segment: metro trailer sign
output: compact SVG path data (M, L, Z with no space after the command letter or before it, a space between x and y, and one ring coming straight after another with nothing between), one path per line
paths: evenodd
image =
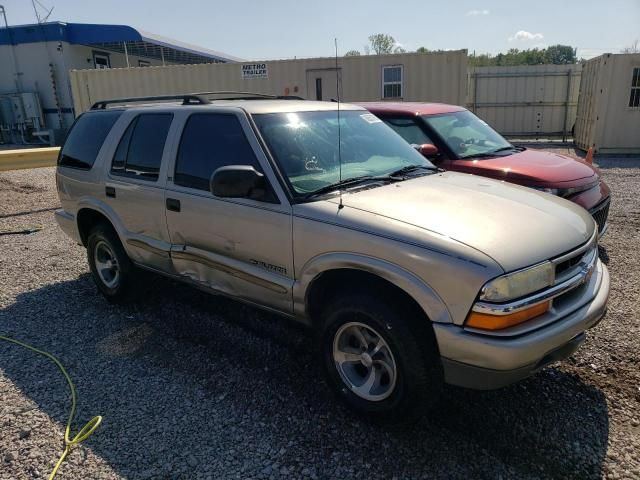
M241 71L241 79L268 78L268 69L266 63L258 63L254 64L243 64Z

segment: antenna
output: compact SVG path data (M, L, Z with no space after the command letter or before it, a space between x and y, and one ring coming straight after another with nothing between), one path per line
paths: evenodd
M334 38L335 50L335 64L336 78L337 100L337 109L338 131L338 149L339 171L339 182L342 183L342 169L341 146L341 135L340 112L340 86L338 64L338 47L337 38ZM343 208L342 190L342 186L340 186L339 191L339 204L338 208L339 210Z
M36 17L38 25L39 24L45 23L51 15L54 9L54 6L49 9L42 3L38 0L33 0L31 1ZM41 17L37 6L41 7L46 13L47 16Z

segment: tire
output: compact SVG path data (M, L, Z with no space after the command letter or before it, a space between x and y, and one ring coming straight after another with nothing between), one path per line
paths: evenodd
M115 303L120 303L129 299L134 282L135 268L125 251L116 233L110 225L104 224L98 224L89 233L87 245L87 258L93 279L99 291L105 296L108 301Z
M438 400L444 384L441 364L434 333L429 321L409 306L385 292L358 292L345 293L330 301L323 310L319 338L323 369L329 385L346 404L357 412L375 420L394 422L412 420L421 416ZM360 359L350 356L359 349L363 351L362 336L367 343L366 351L360 354ZM367 391L370 376L374 375L373 386ZM380 338L384 344L376 353L376 348L381 345Z

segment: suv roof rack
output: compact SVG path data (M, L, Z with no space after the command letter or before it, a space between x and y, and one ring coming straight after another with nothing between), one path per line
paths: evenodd
M305 100L301 97L288 95L284 96L238 91L214 91L210 92L202 92L185 94L167 95L132 97L114 99L98 101L92 105L91 110L102 110L106 109L108 105L126 103L174 100L182 100L182 105L203 105L212 103L206 96L217 95L235 95L224 99L231 100L266 99L291 100Z
M150 101L171 100L183 100L183 105L204 104L210 104L209 100L197 94L182 94L180 95L165 95L153 96L133 97L105 100L96 102L92 105L91 110L95 110L106 109L108 105L112 104L125 103Z
M193 93L192 95L202 96L217 95L234 95L236 96L224 98L227 99L262 99L260 98L268 99L291 100L304 100L303 98L298 96L284 95L285 96L278 95L259 93L255 92L235 91L213 91L211 92L203 92Z

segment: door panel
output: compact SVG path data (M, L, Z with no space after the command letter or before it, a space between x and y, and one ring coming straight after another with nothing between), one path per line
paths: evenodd
M224 293L290 313L292 309L291 289L293 284L292 227L291 206L283 200L282 191L275 185L273 173L245 117L237 112L207 110L207 113L195 113L186 118L167 184L165 212L172 246L170 251L175 272L192 280ZM269 185L262 199L230 199L215 197L209 191L209 179L214 170L225 165L250 165L264 173Z
M180 201L180 212L167 210L166 214L173 245L171 254L176 272L224 293L267 305L286 312L291 311L291 289L293 282L293 270L291 244L291 214L241 203L222 200L209 196L189 193L185 191L169 190L166 197Z
M168 272L172 270L172 266L169 256L170 242L167 230L164 207L164 190L156 186L136 184L112 178L107 181L106 186L113 189L115 197L105 195L105 202L113 208L125 229L123 241L126 243L125 247L133 261L148 266Z
M167 153L165 148L173 116L169 113L139 114L131 119L123 133L117 148L108 161L104 193L105 202L113 209L125 230L122 234L126 249L133 261L166 272L172 272L172 263L169 255L170 241L167 229L164 204L164 184Z

